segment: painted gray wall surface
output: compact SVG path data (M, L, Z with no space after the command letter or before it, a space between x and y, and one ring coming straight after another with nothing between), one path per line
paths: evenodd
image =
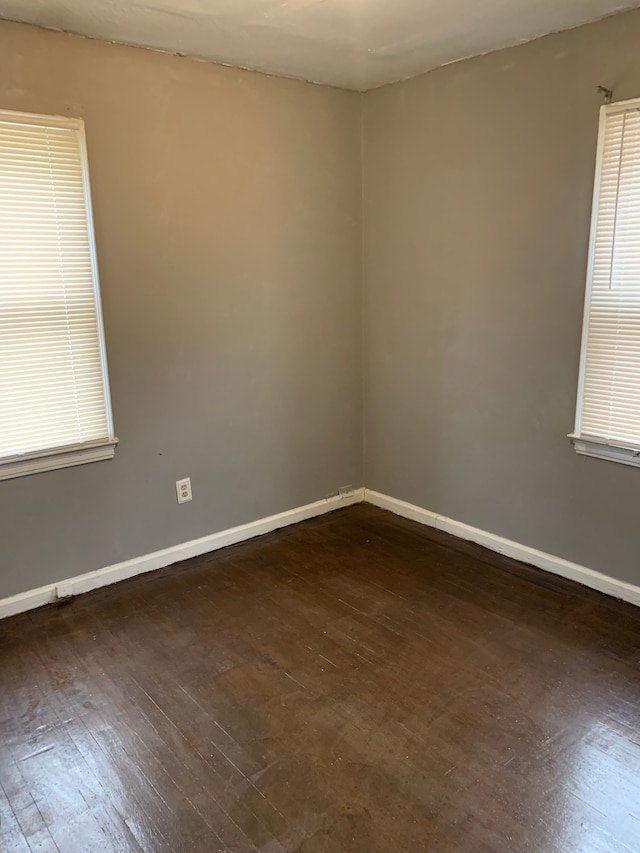
M632 12L592 25L451 66L368 94L365 101L365 482L367 487L640 585L640 470L576 455L566 435L573 429L599 108L598 83L615 89L616 100L640 96L640 13Z
M7 23L0 23L0 108L83 117L86 126L115 427L121 442L114 460L0 483L0 598L321 499L345 485L361 486L361 134L360 95ZM192 476L194 502L177 506L174 480Z
M467 61L367 94L363 102L359 95L0 22L0 108L81 116L86 121L114 414L120 445L115 460L0 483L0 598L320 499L345 484L362 485L362 323L364 327L365 482L368 487L638 584L640 580L639 470L576 455L565 435L573 426L599 101L593 89L600 83L616 88L616 99L640 96L640 12L634 12L506 51ZM193 478L194 503L177 506L173 481L188 474ZM361 129L364 137L364 212L362 208ZM364 307L362 303L362 229L364 225Z

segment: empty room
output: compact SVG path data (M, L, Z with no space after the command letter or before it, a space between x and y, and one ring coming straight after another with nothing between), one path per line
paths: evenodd
M640 0L0 0L0 852L20 853L640 853Z

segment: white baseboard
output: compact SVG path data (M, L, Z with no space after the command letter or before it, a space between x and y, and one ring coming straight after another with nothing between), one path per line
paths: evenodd
M429 511L417 506L368 489L359 489L349 494L333 497L181 544L0 600L0 619L33 609L57 600L92 590L147 572L166 567L175 563L265 534L271 531L348 506L365 501L404 517L484 546L496 552L561 576L640 607L640 587L621 581L585 567Z
M55 583L31 590L6 598L0 600L0 619L43 606L56 600L58 596Z
M365 501L401 516L454 535L458 537L481 545L496 552L574 581L614 597L640 606L640 587L621 581L580 565L485 531L434 513L417 506L365 488Z
M178 562L262 535L277 529L290 525L363 501L365 489L359 489L347 494L336 496L216 533L84 574L67 579L0 600L0 619L36 608L56 600L76 595L144 573L163 568Z

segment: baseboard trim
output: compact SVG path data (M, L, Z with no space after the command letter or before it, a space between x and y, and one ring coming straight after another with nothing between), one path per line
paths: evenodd
M640 588L583 566L446 517L398 499L367 489L359 489L349 494L333 497L303 506L100 569L31 590L0 600L0 619L31 610L63 598L73 596L220 549L323 514L364 501L430 527L441 530L468 541L474 542L496 552L558 575L627 602L640 606Z
M398 499L371 490L365 489L364 501L430 527L444 531L465 540L472 541L496 552L563 577L627 602L640 606L640 587L613 578L583 566L488 532L454 520Z
M141 574L163 568L178 562L223 548L267 533L360 502L364 501L364 489L359 489L347 494L332 497L174 546L22 593L0 600L0 619L30 610L63 598L73 596Z

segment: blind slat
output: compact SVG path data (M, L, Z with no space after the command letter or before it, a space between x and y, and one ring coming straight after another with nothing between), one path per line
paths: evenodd
M112 439L97 289L85 174L84 141L77 123L67 128L38 123L0 112L0 458Z
M615 105L603 108L599 144L599 159L591 240L591 257L584 330L580 393L576 433L606 442L640 444L640 103L631 101L627 106Z

